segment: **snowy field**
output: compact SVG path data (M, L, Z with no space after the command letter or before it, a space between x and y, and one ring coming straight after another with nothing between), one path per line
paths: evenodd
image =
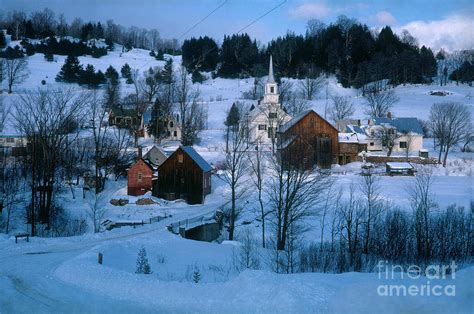
M235 242L219 244L186 240L165 230L168 224L201 214L211 213L229 200L229 191L220 178L214 176L212 194L207 197L204 205L188 206L183 201L167 202L156 199L153 205L135 205L138 198L126 196L126 180L108 181L99 206L105 209L104 218L119 220L144 220L158 216L172 216L162 221L135 229L127 227L102 233L68 238L35 238L15 244L13 234L26 228L19 215L10 235L0 234L0 313L32 312L37 313L85 313L91 312L114 313L132 312L201 313L379 313L472 313L474 306L474 267L468 267L458 272L455 279L434 280L431 284L456 285L456 297L385 297L377 295L377 286L387 283L375 273L319 274L315 273L286 275L272 273L268 268L237 272L233 264L239 244ZM241 99L242 94L253 86L253 79L218 79L209 79L197 86L201 93L201 100L208 109L207 129L200 133L201 141L194 147L210 163L217 163L223 159L224 118L232 103ZM436 102L458 101L469 105L474 118L474 89L466 85L450 84L441 88L436 85L400 86L393 89L400 99L393 109L394 116L427 119L431 105ZM440 209L454 203L468 208L473 198L473 153L462 153L457 150L450 154L447 168L437 166L434 170L433 195ZM66 57L54 55L54 62L46 62L40 53L28 58L31 76L10 95L3 92L2 96L9 105L25 90L40 87L43 78L50 87L71 86L54 80ZM83 65L90 64L103 71L111 64L118 72L124 63L143 71L152 66L162 66L163 62L150 57L147 50L135 49L124 54L117 45L115 50L102 58L78 57ZM382 176L381 181L381 196L398 208L410 210L408 188L414 181L414 177L394 177ZM82 199L82 190L76 187L74 200L68 188L64 188L58 196L58 201L76 217L87 219L93 200L91 194ZM360 162L335 168L336 186L348 190L351 185L360 186ZM254 193L249 192L244 203L245 210L237 228L243 230L242 221L251 221L247 227L256 235L260 234L260 226L257 220L258 212ZM332 76L327 81L327 92L351 96L356 107L355 118L365 119L362 105L364 100L356 89L343 89ZM148 276L134 274L137 253L141 246L146 247L153 274ZM326 105L326 89L322 88L310 105L323 116ZM315 215L308 223L314 227L306 236L313 241L319 240L319 218ZM403 284L424 283L425 279L414 281L405 277L393 279L391 283ZM109 203L112 198L127 198L130 204L123 206L114 206ZM431 90L444 90L452 93L444 97L428 95ZM193 283L192 274L197 267L202 277L199 284ZM435 156L432 140L428 139L424 143L431 156ZM12 134L16 133L10 118L3 133ZM128 94L133 88L122 80L122 95ZM99 252L104 254L104 265L98 265L96 256ZM174 57L176 67L181 57ZM143 139L142 144L150 144Z

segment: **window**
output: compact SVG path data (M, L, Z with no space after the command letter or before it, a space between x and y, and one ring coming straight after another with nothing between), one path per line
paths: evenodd
M183 163L183 154L179 154L178 157L178 161L179 163Z
M274 86L271 86L270 89L270 93L274 93Z
M264 124L260 124L262 125L258 125L258 130L266 130L267 128L268 127Z
M370 146L374 146L375 145L374 142L370 142Z
M388 134L395 134L395 129L391 128L389 129L388 130Z
M142 181L142 173L140 172L139 171L137 175L138 181Z
M171 127L175 126L174 125L173 121L170 121L169 126Z
M400 144L400 148L406 149L407 147L407 142L403 141L400 141L399 146Z
M277 117L277 113L275 112L270 112L269 114L269 118L272 119L276 119Z
M174 137L177 137L177 131L174 131L173 133Z
M14 143L14 138L7 138L6 141L8 143Z

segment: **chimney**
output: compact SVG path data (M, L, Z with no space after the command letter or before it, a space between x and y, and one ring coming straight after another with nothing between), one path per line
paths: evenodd
M142 159L142 147L140 146L138 146L138 160L141 159Z
M390 119L392 119L392 113L389 111L387 114L387 118Z

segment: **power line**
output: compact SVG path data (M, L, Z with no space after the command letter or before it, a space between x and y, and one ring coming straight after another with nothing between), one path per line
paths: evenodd
M178 40L180 39L187 34L196 27L204 21L215 12L227 3L228 0L226 0L218 6L203 18L192 26L187 30L180 36L179 35Z
M272 12L283 5L283 4L287 2L287 0L285 0L280 3L264 13L242 28L235 33L237 34L241 32L254 24L258 21ZM195 66L195 69L199 68L199 63L201 63L208 54L217 48L218 47L215 47L205 52L200 58Z
M276 6L271 9L260 16L242 28L238 31L235 33L239 33L246 29L258 21L272 12L283 5L283 4L287 2L287 0L284 0Z
M182 34L176 39L178 40L180 39L187 34L203 22L209 17L223 6L229 1L227 0L226 0L219 5L213 10L200 20L189 28ZM139 68L141 70L153 61L153 59L152 59ZM174 48L173 49L173 55L174 53ZM173 46L174 47L174 43Z

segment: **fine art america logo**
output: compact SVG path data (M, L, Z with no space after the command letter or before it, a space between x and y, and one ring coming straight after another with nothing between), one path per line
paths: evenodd
M406 266L390 264L386 261L379 261L377 265L378 271L378 279L385 282L377 286L377 294L380 296L432 296L455 296L456 291L452 279L454 280L457 266L454 261L446 265L429 265L425 267L421 267L417 265Z

